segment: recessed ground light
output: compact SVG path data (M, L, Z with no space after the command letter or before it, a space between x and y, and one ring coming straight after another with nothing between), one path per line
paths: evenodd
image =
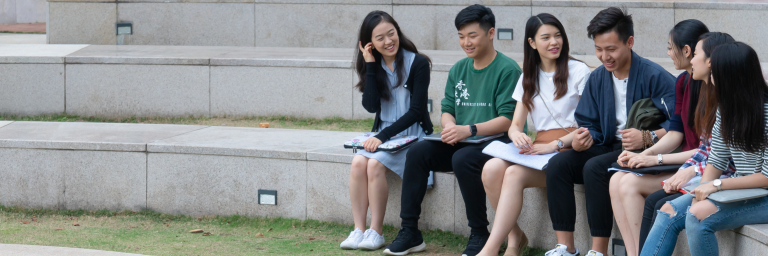
M277 203L277 194L276 190L258 190L258 194L259 204L268 205L276 205Z
M513 29L505 29L499 28L501 29L497 29L497 38L500 40L513 40Z
M117 35L126 34L132 34L132 23L116 23L116 31Z

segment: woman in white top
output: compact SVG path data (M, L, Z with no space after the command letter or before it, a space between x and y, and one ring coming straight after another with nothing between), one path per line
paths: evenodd
M569 148L573 139L573 132L577 130L574 113L590 72L588 65L569 56L569 43L564 29L560 21L551 14L541 13L528 19L525 31L523 74L520 78L512 97L518 101L508 134L515 146L521 149L523 154L545 154L563 150ZM546 187L546 176L544 172L506 161L495 157L486 163L483 169L482 178L486 193L493 207L496 211L496 216L490 237L479 255L496 255L505 238L509 239L506 255L520 255L527 244L527 237L516 223L523 205L523 189L531 187ZM523 132L526 119L529 114L538 133L535 142Z

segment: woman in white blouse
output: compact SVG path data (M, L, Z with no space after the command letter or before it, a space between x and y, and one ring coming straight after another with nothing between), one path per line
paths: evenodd
M564 29L560 21L551 14L542 13L528 18L525 31L523 74L518 81L512 97L518 102L508 134L515 146L521 149L522 154L546 154L570 148L577 125L573 115L590 72L589 66L569 56L569 43ZM483 169L482 178L486 194L497 213L491 235L479 255L496 255L505 238L508 238L508 247L505 255L521 255L527 243L527 238L517 223L523 204L523 189L531 187L546 187L546 177L545 172L512 163L495 157L486 163ZM534 142L523 132L526 119L529 114L537 131L536 138Z

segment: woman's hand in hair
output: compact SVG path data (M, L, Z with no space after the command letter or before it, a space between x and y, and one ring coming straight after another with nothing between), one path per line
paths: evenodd
M363 47L361 42L359 40L359 48L363 55L365 62L375 62L375 59L372 52L373 45L372 42L367 44Z
M523 151L520 152L529 150L533 144L531 139L528 135L521 132L515 131L509 133L509 136L512 141L516 147L522 150Z
M694 170L694 166L691 166L678 171L664 183L663 188L667 194L672 194L677 193L681 188L684 185L691 179L696 176L696 172Z
M382 143L378 138L374 137L370 137L370 138L366 140L363 144L364 148L367 152L375 152L377 149Z

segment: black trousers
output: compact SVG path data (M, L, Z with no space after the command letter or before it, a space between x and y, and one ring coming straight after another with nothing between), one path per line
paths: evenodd
M610 237L613 224L613 215L610 198L609 189L610 178L614 172L606 172L611 164L617 161L618 157L622 152L620 143L609 145L593 146L587 150L580 152L569 150L558 154L551 158L548 164L546 172L547 194L550 217L555 231L566 231L573 232L575 228L576 214L576 208L574 190L574 184L584 184L585 189L588 220L590 228L590 232L593 237Z
M683 195L682 193L667 194L663 189L650 194L645 201L644 209L639 238L639 248L641 252L644 244L656 218L658 211L666 202L673 200Z
M486 196L481 177L483 166L492 157L481 152L491 141L479 144L458 143L454 146L435 141L422 141L412 145L407 154L404 171L401 200L401 211L402 227L418 228L418 222L421 211L421 205L426 193L429 171L448 172L453 171L458 181L466 208L466 214L473 234L487 234L488 221L486 211ZM497 140L508 144L510 139L505 136Z

